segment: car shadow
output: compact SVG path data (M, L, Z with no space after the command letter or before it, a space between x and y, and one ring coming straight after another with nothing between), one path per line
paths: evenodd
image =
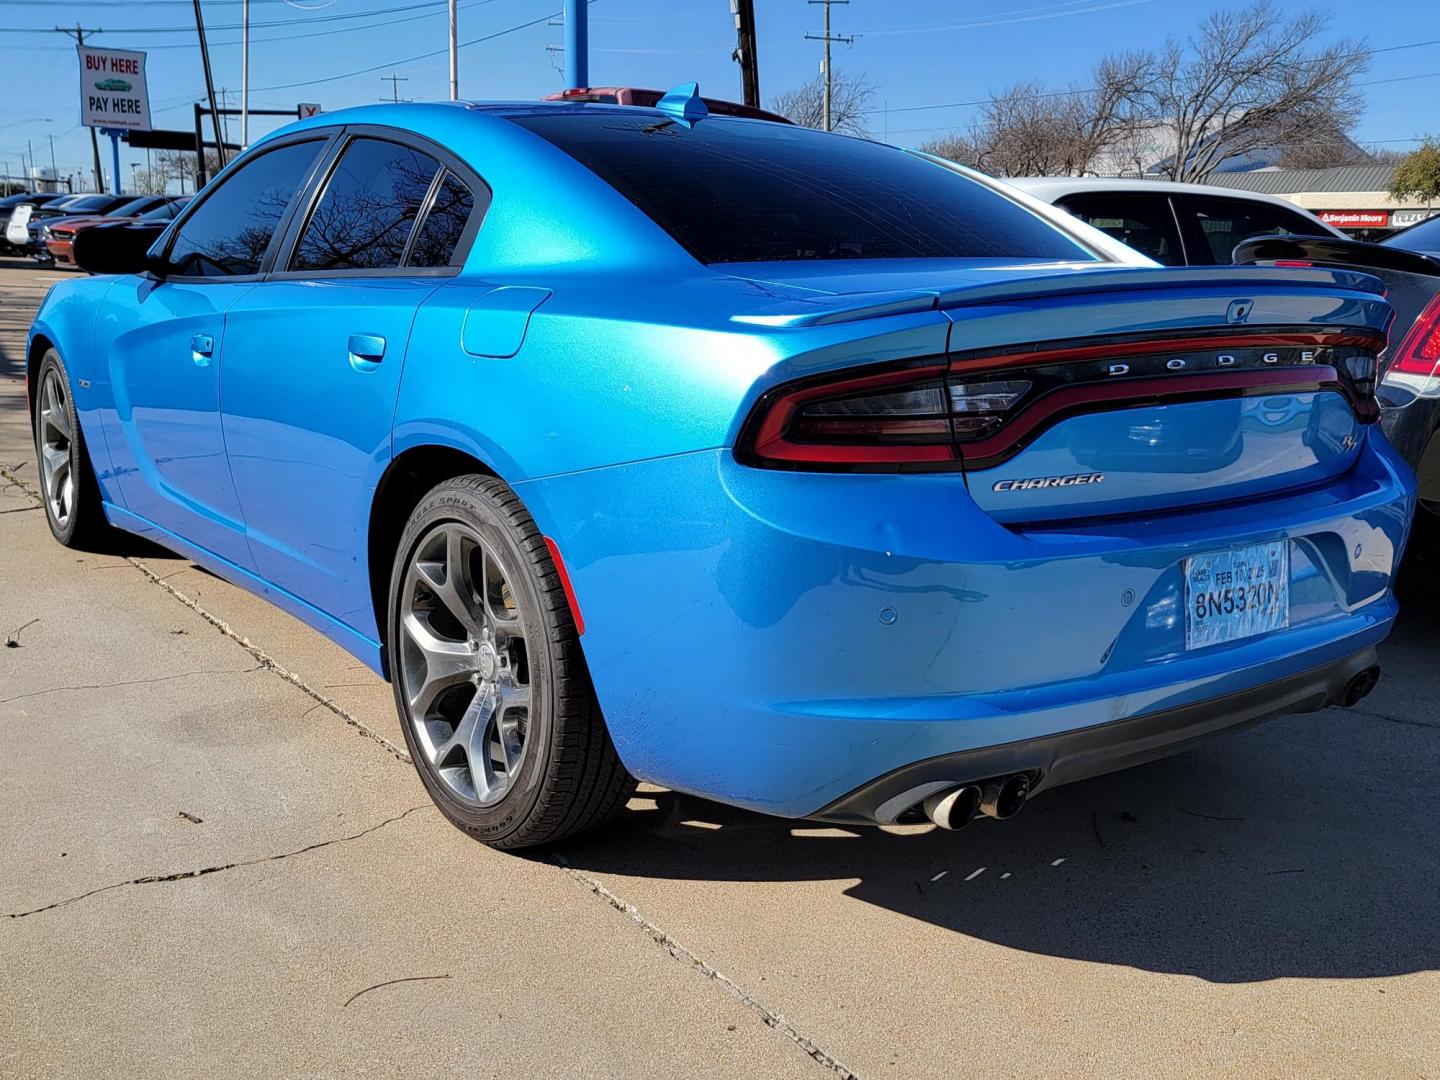
M625 893L620 877L733 882L834 882L836 893L972 937L1035 953L1235 983L1282 978L1366 978L1440 969L1440 832L1440 801L1433 779L1440 757L1440 711L1434 707L1436 658L1440 656L1433 577L1409 581L1409 608L1381 660L1407 671L1352 709L1281 718L1143 767L1044 792L1008 823L983 820L956 834L921 825L881 830L783 821L668 792L639 797L616 828L563 848L565 861Z

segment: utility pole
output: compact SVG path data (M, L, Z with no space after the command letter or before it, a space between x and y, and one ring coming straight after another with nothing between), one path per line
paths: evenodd
M207 39L203 19L200 0L192 0L206 84L207 94L217 146L217 159L219 167L223 168L226 162L224 141L221 130L221 117L217 105ZM203 156L203 146L197 148Z
M92 148L94 173L98 190L103 190L103 180L96 128L90 127L90 134ZM55 27L56 32L60 32L74 37L79 48L85 44L85 33L95 34L104 32L99 28L84 29L78 23L74 28L62 27Z
M831 35L831 7L836 4L848 4L850 0L807 0L811 4L820 4L824 10L824 24L823 34L817 35L807 33L805 37L809 40L821 40L824 44L824 58L822 62L823 86L823 130L831 132L832 81L831 44L835 40L853 46L854 36Z
M754 8L754 0L731 0L731 8L737 30L737 47L731 56L741 65L743 100L747 106L760 108L760 96L758 78L758 62Z
M458 23L457 0L448 0L449 46L449 80L450 100L459 101L458 42Z
M394 103L401 103L410 99L401 99L398 94L398 83L402 81L408 81L408 77L403 77L392 74L380 77L381 81L390 81L392 84L392 94L390 99L381 98L382 101L388 100Z
M565 75L566 89L583 88L589 86L588 63L588 0L565 0L564 9L565 33Z

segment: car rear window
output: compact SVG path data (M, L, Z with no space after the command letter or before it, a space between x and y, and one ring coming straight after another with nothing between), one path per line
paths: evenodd
M1440 252L1440 216L1428 219L1418 224L1382 241L1385 245L1417 252Z
M610 113L562 113L518 116L513 119L579 160L649 216L702 263L855 259L956 258L1091 259L1096 257L1035 214L961 174L910 153L881 144L793 127L712 118L688 127L651 111L622 116Z

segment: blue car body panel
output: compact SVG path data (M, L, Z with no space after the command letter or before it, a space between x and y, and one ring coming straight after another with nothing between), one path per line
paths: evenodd
M464 266L454 276L305 277L192 285L134 277L69 281L51 290L31 334L64 354L108 513L115 524L156 539L285 607L381 672L383 648L372 597L368 544L374 495L395 462L438 446L462 452L511 485L563 556L586 627L581 642L609 729L626 766L642 779L781 815L809 815L885 772L928 757L1081 728L1244 690L1374 646L1396 614L1390 587L1413 509L1413 479L1374 426L1359 424L1346 399L1327 390L1157 405L1067 417L999 466L929 473L830 473L750 468L735 456L748 415L767 391L819 373L1040 342L1222 328L1242 300L1248 328L1325 326L1384 332L1390 312L1373 280L1349 272L1236 268L1190 271L1118 267L1078 251L1075 261L919 259L703 265L577 160L508 120L535 110L607 108L554 104L489 109L453 105L372 107L306 119L286 131L390 125L448 148L483 176L492 200ZM1190 555L1278 539L1291 544L1290 627L1270 634L1187 652L1184 637L1182 564ZM1104 471L1104 487L1036 489L1002 500L995 478Z

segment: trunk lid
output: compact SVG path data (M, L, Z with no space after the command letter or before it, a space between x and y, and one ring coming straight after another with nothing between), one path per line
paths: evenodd
M939 299L953 323L950 341L950 377L976 382L1029 382L1025 395L996 428L961 446L967 481L974 501L998 520L1011 525L1157 512L1254 497L1323 482L1350 469L1378 412L1374 401L1375 365L1391 314L1378 281L1348 272L1292 270L1217 270L1122 271L1103 284L1034 278L1011 290L960 290ZM1003 343L1018 321L1032 342L1018 349Z
M845 383L845 393L829 399L823 386L793 393L786 417L755 428L761 452L835 468L963 469L972 498L997 521L1014 525L1161 512L1270 494L1324 482L1351 468L1379 411L1375 399L1376 366L1391 315L1382 284L1370 275L1342 269L1250 267L1168 269L1047 265L953 269L924 279L918 268L861 276L876 292L839 292L851 279L837 271L824 313L799 316L820 323L914 309L927 297L951 321L948 354L915 366L913 382L904 369ZM830 275L804 266L771 283L817 289ZM825 442L851 438L853 431L872 441L859 455Z

